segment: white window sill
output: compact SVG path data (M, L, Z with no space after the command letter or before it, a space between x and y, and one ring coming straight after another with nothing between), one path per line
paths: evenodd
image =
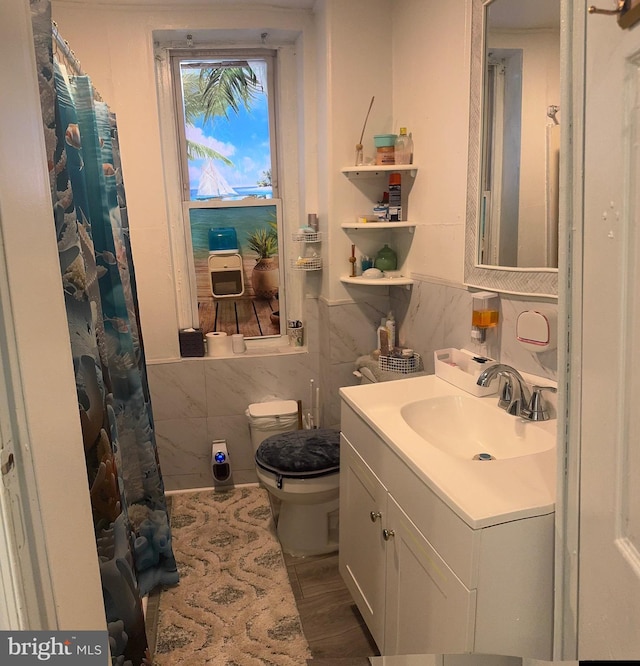
M303 354L308 352L307 346L299 347L293 347L288 344L288 339L285 335L280 337L266 340L246 340L247 351L240 353L233 353L226 355L208 357L205 352L205 356L195 356L175 357L160 359L147 360L147 365L151 365L185 361L210 361L225 360L239 358L258 357L293 354Z

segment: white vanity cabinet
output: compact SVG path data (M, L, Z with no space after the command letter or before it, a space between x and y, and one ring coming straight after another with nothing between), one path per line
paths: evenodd
M350 406L342 401L340 516L340 571L382 655L409 654L477 653L516 655L545 660L551 660L552 634L553 513L476 529L470 528Z
M341 443L341 503L346 509L340 513L340 569L376 643L383 655L436 653L443 652L470 652L473 647L473 616L475 612L475 591L469 591L450 569L343 435Z

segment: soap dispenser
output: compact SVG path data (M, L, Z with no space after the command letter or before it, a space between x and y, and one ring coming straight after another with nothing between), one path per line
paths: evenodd
M486 340L486 335L487 329L497 327L499 320L499 308L498 294L491 292L478 292L473 294L472 315L472 324L471 339L476 343L484 344Z

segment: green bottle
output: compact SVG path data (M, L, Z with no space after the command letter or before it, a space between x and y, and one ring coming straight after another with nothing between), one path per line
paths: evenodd
M387 271L396 270L397 266L397 255L386 243L383 248L377 253L375 260L375 267L382 271Z

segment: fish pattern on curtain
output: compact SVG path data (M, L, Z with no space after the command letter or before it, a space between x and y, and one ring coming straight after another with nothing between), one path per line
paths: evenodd
M104 103L96 99L89 76L69 76L63 64L53 57L49 0L31 0L42 111L63 290L69 328L97 549L113 663L122 666L151 664L140 598L156 586L177 584L178 576L172 545L163 482L159 466L139 320L115 117Z

